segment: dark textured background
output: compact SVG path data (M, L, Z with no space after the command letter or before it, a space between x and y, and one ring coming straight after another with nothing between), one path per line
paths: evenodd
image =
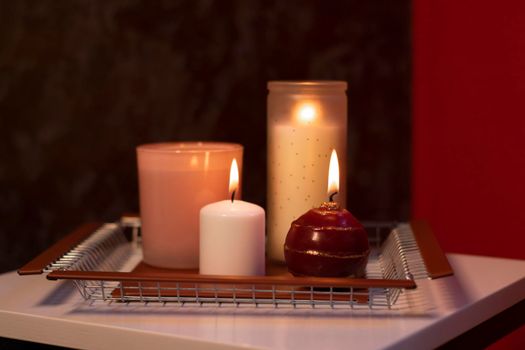
M168 140L218 140L239 142L245 145L244 199L265 205L265 127L266 81L280 79L337 79L349 82L349 208L361 219L405 219L409 216L410 132L410 1L122 1L0 1L0 271L16 268L79 224L89 220L114 220L124 211L138 211L137 185L134 147L141 143Z

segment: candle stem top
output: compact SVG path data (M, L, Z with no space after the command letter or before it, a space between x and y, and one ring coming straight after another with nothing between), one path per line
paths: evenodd
M321 209L332 211L339 210L341 209L340 205L336 202L331 201L329 202L323 202L320 207L320 209Z

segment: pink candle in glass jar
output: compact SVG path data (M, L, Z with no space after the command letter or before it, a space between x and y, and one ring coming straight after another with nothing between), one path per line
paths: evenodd
M211 142L182 142L180 143L162 143L141 145L137 147L140 201L140 210L142 226L143 259L145 263L155 266L169 268L197 268L199 264L199 211L205 205L228 197L228 188L223 184L228 183L232 159L237 158L240 172L242 169L243 146L238 144Z

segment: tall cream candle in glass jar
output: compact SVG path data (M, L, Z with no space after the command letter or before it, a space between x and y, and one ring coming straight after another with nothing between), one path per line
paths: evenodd
M330 154L334 148L341 159L340 170L341 182L340 191L334 198L342 207L346 207L346 166L347 132L347 113L346 82L338 81L269 81L267 133L268 144L267 228L268 236L268 253L271 260L284 261L284 242L292 221L308 210L327 200L326 191Z

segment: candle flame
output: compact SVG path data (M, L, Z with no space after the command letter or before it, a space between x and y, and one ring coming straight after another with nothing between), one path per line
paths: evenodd
M232 161L232 162L230 170L229 187L229 192L232 193L237 190L239 181L239 172L237 162L235 158Z
M309 123L313 121L316 117L317 113L317 111L314 105L312 104L306 103L302 105L301 105L298 110L298 118L301 122L305 123Z
M335 149L333 149L330 159L329 167L328 182L328 186L327 191L328 195L330 195L334 193L339 191L339 168L338 157Z

